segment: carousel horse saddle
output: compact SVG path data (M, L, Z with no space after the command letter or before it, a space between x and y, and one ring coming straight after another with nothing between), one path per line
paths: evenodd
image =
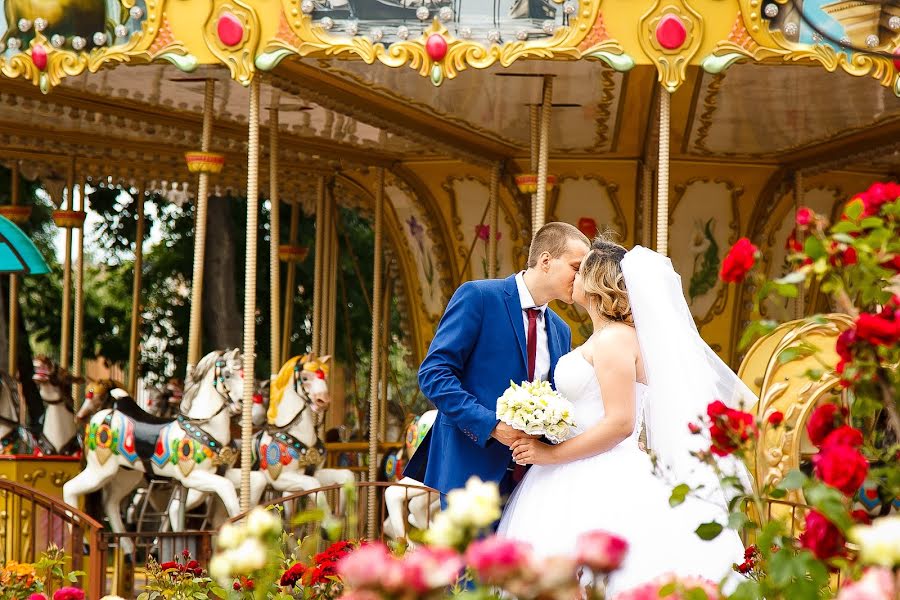
M116 399L115 409L131 419L134 429L135 452L142 458L148 458L154 454L161 430L173 422L175 420L148 414L129 396Z

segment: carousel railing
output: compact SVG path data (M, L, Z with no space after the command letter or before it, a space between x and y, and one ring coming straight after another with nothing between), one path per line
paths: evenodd
M326 468L345 468L356 473L367 474L368 470L367 464L369 448L369 441L352 441L348 442L325 442L326 452ZM383 456L387 453L403 448L404 442L379 442L378 447L378 455ZM351 457L349 461L343 457Z
M26 563L33 563L53 544L65 552L68 570L85 571L85 590L88 598L100 598L103 594L107 548L102 535L103 525L82 512L69 506L61 500L30 487L7 480L0 480L0 565L11 560Z
M318 535L323 527L322 519L315 518L315 513L323 500L327 502L331 512L330 525L340 524L340 540L359 540L365 538L368 510L368 489L376 487L376 500L377 539L384 541L386 535L383 527L388 517L387 508L384 499L384 491L390 487L403 490L403 522L408 524L408 511L409 501L416 496L426 495L424 523L419 524L423 529L429 525L437 512L431 509L431 503L439 499L439 491L423 485L411 485L386 482L360 482L355 485L353 493L349 495L346 506L338 510L342 487L338 485L327 486L283 497L264 504L282 508L285 531L300 540L312 535ZM248 513L241 513L228 521L233 522L243 519Z

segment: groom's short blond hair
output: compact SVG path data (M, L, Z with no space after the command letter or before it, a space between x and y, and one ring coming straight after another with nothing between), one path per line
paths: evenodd
M550 222L540 228L532 241L530 246L527 267L531 268L536 266L542 253L548 252L551 258L559 258L567 251L570 240L578 241L589 247L591 241L576 227L566 222Z

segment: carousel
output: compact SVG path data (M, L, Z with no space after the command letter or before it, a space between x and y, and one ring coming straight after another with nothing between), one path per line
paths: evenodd
M47 3L5 0L0 18L0 161L11 176L0 211L0 268L7 276L6 363L0 404L0 561L33 561L50 542L59 545L86 577L89 598L133 591L134 564L175 547L190 547L201 562L215 543L212 523L238 518L259 502L306 502L339 519L353 503L361 537L404 537L440 510L435 492L402 475L402 466L432 423L434 413L401 414L406 402L389 360L391 340L403 340L409 369L417 369L452 292L466 280L501 277L523 268L531 235L547 221L570 221L588 236L613 230L623 245L643 244L671 256L701 335L760 396L759 414L777 407L799 432L816 403L840 395L834 373L810 385L807 354L785 362L784 349L813 337L829 344L851 323L841 315L808 323L803 316L831 311L827 297L813 285L791 300L770 299L755 311L750 284L729 287L717 278L727 249L742 236L759 246L768 273L779 274L795 240L794 213L805 207L833 217L851 194L900 171L900 56L900 7L896 3L786 0L496 0L492 2L427 0L118 0ZM148 200L193 212L192 275L171 290L173 301L190 307L185 348L184 390L169 416L149 409L139 369L149 341L143 314L142 262L153 218L143 208ZM104 372L89 373L94 347L85 337L85 269L91 266L91 193L114 188L136 217L130 331L120 330L129 358ZM241 325L239 347L204 346L219 323L206 314L210 270L223 269L216 232L231 196L245 198L244 267L232 318ZM23 281L62 277L61 321L49 324L57 341L51 357L31 357L22 323ZM783 431L769 436L754 465L757 480L777 481L816 451L807 439ZM24 230L33 214L26 188L40 188L58 228L60 268L51 272ZM350 330L342 280L347 263L362 287L371 321L368 331ZM360 265L341 224L348 211L369 227L371 264ZM760 313L787 323L746 350L740 343L742 329ZM366 340L365 386L349 393L363 361L335 360L350 335ZM579 308L554 306L571 326L575 345L590 335L591 321ZM325 431L340 429L352 411L363 416L351 437L326 438ZM310 314L297 315L299 290L312 297ZM269 325L264 346L256 340L263 312ZM268 288L268 307L256 300L259 287ZM25 401L28 388L36 388L40 403ZM200 505L208 518L190 520Z

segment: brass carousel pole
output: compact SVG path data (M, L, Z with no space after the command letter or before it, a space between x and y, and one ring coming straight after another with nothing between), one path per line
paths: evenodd
M291 342L290 338L292 329L295 296L296 262L289 260L286 265L287 270L284 294L284 312L282 337L280 357L286 361L291 355ZM299 226L300 208L299 203L295 202L291 206L289 241L291 248L296 247Z
M540 114L540 105L532 105L530 108L530 131L531 135L530 146L530 173L536 174L538 169L538 156L540 144L540 134L539 130ZM537 221L537 203L536 194L534 191L531 195L531 210L532 238L536 233L538 228L534 225Z
M8 345L8 374L16 380L17 374L18 316L19 279L17 273L10 274L9 295L9 322ZM14 206L18 205L19 199L19 170L18 161L14 161L11 170L11 204ZM24 414L20 411L20 415Z
M329 349L329 325L332 312L333 297L331 291L332 272L334 260L334 239L334 208L333 183L325 189L325 203L323 231L323 256L320 303L319 342L316 355L321 356L327 354Z
M325 225L325 204L326 182L324 176L320 176L317 187L316 210L315 243L313 306L312 333L312 353L318 356L321 349L320 334L321 330L320 325L322 313L322 292L324 248L325 237L324 233Z
M70 358L71 306L72 264L72 228L67 226L65 234L62 300L62 315L59 364L68 366ZM69 170L67 181L67 193L66 208L71 212L74 208L74 159Z
M659 136L659 152L657 182L657 220L656 251L668 257L669 188L670 123L670 101L671 95L669 91L663 88L660 92Z
M204 169L199 173L198 190L196 204L194 248L188 346L187 375L191 375L195 366L200 358L202 333L201 329L202 303L206 234L207 220L209 173ZM213 109L214 103L215 81L208 78L205 82L204 104L201 139L201 153L208 153L211 145Z
M489 196L489 230L488 253L488 278L496 278L498 269L497 258L497 241L499 213L499 183L500 179L501 163L497 162L493 167L491 173Z
M270 207L270 339L270 380L273 384L281 364L279 332L280 334L280 274L279 257L280 235L280 204L278 184L278 178L279 92L272 90L272 104L269 114L269 127Z
M328 292L327 317L325 321L326 329L325 338L326 342L324 352L333 357L335 352L336 323L337 309L337 279L339 268L339 248L337 232L337 220L340 214L332 191L329 196L332 206L330 213L331 219L331 224L329 228L330 240L330 250L329 254L330 264Z
M385 175L384 168L379 168L375 204L375 225L372 310L371 365L370 380L368 481L373 482L377 480L378 420L378 392L381 364L379 347L382 313L382 304L383 238L384 182ZM367 539L375 539L376 531L376 488L371 485L368 489L367 508Z
M137 386L140 339L141 313L140 305L141 298L143 255L143 241L145 230L145 185L142 181L134 198L137 205L137 224L135 240L135 255L132 297L132 308L129 353L129 365L128 382L132 395L136 398L138 393Z
M795 210L795 217L797 212L804 206L804 188L803 175L801 171L794 172L794 188ZM800 319L804 318L806 309L805 304L805 297L806 287L802 282L798 286L798 294L794 301L794 319ZM797 234L798 238L800 234L798 230Z
M84 307L84 247L85 223L82 218L78 232L78 251L75 292L74 333L73 338L72 373L75 378L80 378L83 373L83 345ZM76 410L80 407L83 396L83 384L77 383L72 386L72 398ZM87 181L82 182L78 211L83 215L85 211ZM74 202L74 187L72 199Z
M653 199L652 184L653 172L650 166L645 163L642 166L641 185L642 203L641 244L649 248L652 244L652 205Z
M550 120L552 108L552 98L553 80L551 76L544 75L543 94L541 110L539 151L535 202L536 218L533 225L534 234L544 225L546 217L546 202L550 132Z
M243 405L241 423L241 484L240 503L242 512L250 509L250 474L252 466L252 415L253 397L255 390L255 328L256 306L256 277L258 210L259 126L260 77L256 76L251 80L249 114L247 208L244 314L243 359L244 376L243 395Z

